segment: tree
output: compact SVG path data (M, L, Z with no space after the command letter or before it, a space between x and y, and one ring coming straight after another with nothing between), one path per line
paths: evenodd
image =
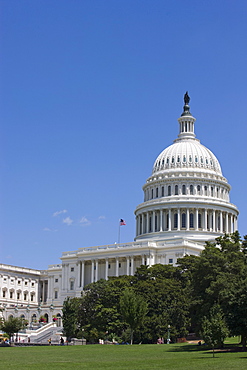
M133 336L134 330L136 330L141 324L147 312L147 304L145 300L140 296L136 295L134 291L131 289L126 289L120 299L120 309L124 319L127 324L129 325L131 333L131 346L133 342Z
M214 352L215 346L222 346L229 332L221 309L220 306L216 305L211 308L208 316L203 318L202 325L202 329L201 333L204 340L206 344L209 344L213 349L213 358L214 356Z
M0 321L0 329L6 333L9 337L10 340L14 335L14 333L18 333L19 330L23 328L23 322L22 318L18 318L11 317L7 320L4 320L4 319Z
M68 339L73 338L71 337L76 337L78 330L78 309L80 301L80 299L78 298L68 298L64 301L63 306L63 310L62 308L63 315L62 320L63 318L63 331L67 338Z

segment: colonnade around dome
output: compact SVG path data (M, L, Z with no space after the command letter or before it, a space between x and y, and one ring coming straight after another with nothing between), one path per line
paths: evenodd
M144 212L136 216L136 239L142 235L146 234L179 231L191 231L200 232L198 231L213 233L231 233L237 230L237 217L234 213L213 209L189 208L179 208L175 207L164 210L157 210Z

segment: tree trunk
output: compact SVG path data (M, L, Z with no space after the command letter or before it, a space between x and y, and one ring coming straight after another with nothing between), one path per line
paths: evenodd
M241 336L241 343L243 347L242 348L243 351L246 351L246 336L247 335L243 334Z
M133 330L131 328L131 346L133 343Z

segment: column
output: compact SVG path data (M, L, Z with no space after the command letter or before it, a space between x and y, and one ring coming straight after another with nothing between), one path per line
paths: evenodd
M206 231L207 229L207 209L205 209L204 212L204 220L203 231Z
M95 282L99 281L98 280L98 259L96 260L96 264L95 277Z
M145 255L140 256L142 257L142 263L140 264L144 265L145 263Z
M129 276L130 258L128 255L126 258L126 275Z
M78 262L77 265L77 287L80 288L81 286L81 280L80 278L81 274L81 270L80 272L81 268L81 262Z
M83 289L84 285L84 275L85 265L85 261L82 261L81 264L81 286Z
M53 298L53 290L54 280L55 276L53 275L54 276L50 276L48 280L48 300L52 300Z
M42 294L42 300L44 303L45 299L45 280L43 280Z
M234 233L236 231L238 226L237 225L237 216L234 216Z
M138 236L138 216L136 216L136 236Z
M142 224L142 228L141 233L144 234L144 215L143 212L141 216Z
M155 211L153 211L153 213L152 218L153 216L152 225L152 232L155 232Z
M214 233L216 231L215 228L216 227L215 220L215 210L211 211L213 212L213 223L212 228Z
M228 212L226 212L225 218L226 222L225 220L226 224L226 233L228 233L229 221L229 219Z
M147 211L146 218L146 233L149 233L149 214Z
M233 216L231 213L230 218L230 233L234 232L233 231Z
M163 210L160 210L160 232L164 231L163 230Z
M189 210L187 207L186 216L186 230L189 230Z
M105 280L108 280L108 258L106 258L105 261Z
M65 266L66 265L62 264L62 290L66 289L65 288Z
M177 209L178 221L177 230L180 231L181 227L181 223L180 216L181 218L180 208Z
M198 208L196 208L195 217L195 230L198 231Z
M168 225L168 231L171 231L171 209L169 209L169 218L168 222L169 220Z
M117 256L115 260L116 261L116 265L115 268L116 266L115 272L115 276L118 277L119 275L119 259Z
M223 222L222 211L220 211L220 231L222 234L223 230Z
M134 256L131 256L131 274L133 277L134 273Z
M91 264L91 283L94 282L94 262L92 259Z

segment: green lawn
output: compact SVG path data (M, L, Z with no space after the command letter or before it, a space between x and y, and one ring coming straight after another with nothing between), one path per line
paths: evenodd
M197 369L227 370L237 369L239 370L247 368L247 352L217 352L214 359L211 352L202 346L200 347L190 344L171 344L169 345L114 345L61 346L29 347L0 347L0 369L36 370L71 369L127 369L131 370L142 369L174 369L189 370Z

